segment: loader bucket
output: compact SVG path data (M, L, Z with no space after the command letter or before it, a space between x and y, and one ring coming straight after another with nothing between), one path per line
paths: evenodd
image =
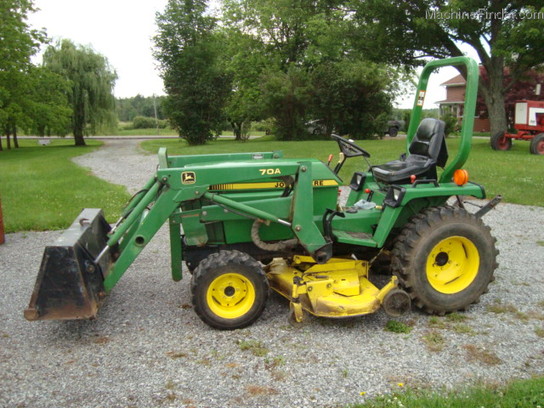
M100 209L84 209L69 228L58 238L54 245L46 247L28 308L24 312L25 318L30 321L52 319L90 319L96 316L100 302L105 293L103 285L104 277L111 264L111 256L109 250L105 251L98 261L95 260L105 247L108 239L107 234L111 229Z

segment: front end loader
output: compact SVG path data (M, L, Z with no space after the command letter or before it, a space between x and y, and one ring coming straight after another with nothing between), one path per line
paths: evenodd
M470 58L459 57L427 63L421 75L407 138L407 152L397 160L355 172L349 184L349 195L345 203L338 203L338 191L343 181L337 176L346 160L355 157L369 158L370 154L351 140L333 135L340 149L340 159L334 168L316 159L285 159L280 152L263 152L169 157L165 149L159 149L159 165L156 173L128 204L117 223L110 228L100 210L86 209L54 245L46 248L29 307L24 311L27 320L94 318L102 301L163 224L169 224L172 279L182 280L182 261L191 275L192 303L197 314L206 324L219 329L236 329L252 324L262 314L270 288L289 300L291 321L301 322L305 314L338 318L372 313L383 307L387 313L397 316L409 310L412 303L430 313L442 314L465 309L485 293L497 266L495 240L480 218L501 200L496 197L474 214L465 211L461 195L485 199L484 187L468 180L468 173L462 168L470 152L478 79L478 65ZM463 66L467 73L464 120L457 155L449 161L444 132L444 123L436 119L420 119L428 78L434 69L448 65ZM379 284L374 276L379 263L391 275Z

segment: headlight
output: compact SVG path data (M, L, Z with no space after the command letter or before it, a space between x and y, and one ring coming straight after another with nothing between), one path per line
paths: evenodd
M384 200L384 204L393 208L395 208L401 205L403 199L406 192L406 190L404 187L396 186L391 186L388 191Z
M360 191L363 187L365 183L365 179L366 177L365 173L359 172L355 172L351 180L350 184L350 188L355 191Z

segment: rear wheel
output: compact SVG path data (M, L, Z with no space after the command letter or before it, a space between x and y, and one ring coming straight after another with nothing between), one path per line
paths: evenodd
M238 329L252 324L263 312L268 295L268 281L261 265L255 259L244 253L233 250L213 253L200 262L193 275L191 283L192 301L196 313L206 324L219 329Z
M393 250L392 270L396 274L415 304L429 313L442 314L464 309L471 304L477 302L482 294L486 292L489 284L493 279L493 273L497 266L496 257L498 252L495 246L495 240L490 233L490 229L477 217L460 208L447 206L430 208L415 216L399 236Z
M394 127L390 127L388 130L388 133L390 137L396 137L398 134L398 128Z
M496 133L490 138L490 144L493 150L499 150L506 151L511 149L512 145L512 139L505 136L505 132L501 131Z
M544 133L540 133L535 136L534 137L531 141L530 148L530 152L533 154L540 155L544 155Z

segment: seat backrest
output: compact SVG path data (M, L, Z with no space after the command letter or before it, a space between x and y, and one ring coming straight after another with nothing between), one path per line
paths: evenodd
M445 141L445 122L438 119L430 118L425 118L420 123L413 139L409 147L409 153L427 157L435 161L438 166L444 167L447 161L448 157L447 147Z

